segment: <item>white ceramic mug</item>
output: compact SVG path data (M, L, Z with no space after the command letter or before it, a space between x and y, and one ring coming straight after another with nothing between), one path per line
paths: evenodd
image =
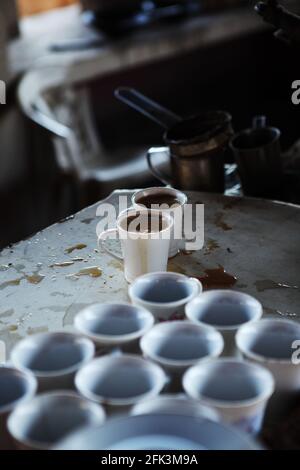
M74 377L79 368L92 359L95 353L95 348L93 343L89 339L81 337L76 334L60 332L54 333L43 333L27 337L20 341L13 349L11 355L11 362L18 368L33 373L38 382L39 392L52 390L71 389L74 387Z
M103 424L105 420L105 414L104 410L100 405L91 402L81 397L75 393L62 391L63 392L53 392L39 395L29 401L18 406L9 417L8 422L8 429L18 448L24 450L44 450L48 449L73 432L78 431L80 428L97 426Z
M32 398L36 392L37 388L37 382L33 375L28 373L11 367L1 366L0 369L0 450L8 449L12 448L12 441L7 431L7 419L10 413L21 403L23 403Z
M139 345L139 339L150 330L154 323L154 317L150 312L141 307L137 307L127 303L106 303L90 305L77 314L74 321L75 327L80 333L86 336L93 341L97 349L121 347L123 351L129 352L138 351Z
M179 251L183 248L183 224L184 206L188 200L187 196L182 192L169 187L154 187L141 190L135 193L132 198L132 203L135 208L146 208L142 203L145 198L155 196L158 201L161 197L161 202L159 203L159 207L153 206L152 209L157 210L161 210L165 213L169 214L173 219L174 224L172 229L169 253L169 257L173 257L177 255ZM164 198L168 196L175 199L176 203L170 207L164 203Z
M131 355L115 355L111 354L93 360L79 371L76 376L75 381L76 387L80 394L86 398L104 405L109 415L119 413L127 413L133 405L142 400L153 397L159 394L165 386L168 381L167 377L163 370L157 365L147 361L139 356Z
M225 346L222 356L233 356L237 355L237 350L235 344L235 335L238 329L243 325L261 318L263 311L262 306L258 300L251 296L241 292L229 290L214 290L205 292L187 305L185 310L187 318L196 323L208 325L217 329L223 335Z
M172 379L169 387L170 391L175 392L181 391L181 382L182 374L190 367L201 361L218 357L222 352L224 345L223 338L219 332L207 326L194 324L187 321L175 321L171 322L166 322L155 325L140 341L141 349L145 357L160 365Z
M111 256L116 259L124 262L124 272L127 282L131 283L140 275L156 271L166 271L167 267L173 220L171 216L167 214L152 210L139 210L131 208L122 212L117 219L117 227L105 231L99 235L98 242L99 246ZM112 235L116 236L120 239L122 250L122 255L118 255L114 249L114 251L106 246L107 238ZM148 225L148 231L137 231L136 226L138 225L137 220L141 220L141 225ZM151 226L146 222L151 220ZM128 223L131 218L135 219Z
M257 434L261 429L267 402L273 393L275 384L272 374L266 369L260 366L239 360L229 359L213 359L213 360L201 363L189 369L185 374L183 378L183 385L184 389L189 396L200 401L200 403L211 407L219 413L222 421L232 424L242 430L252 434Z
M270 419L277 419L288 412L300 398L300 356L299 352L300 344L300 323L284 319L271 319L265 319L243 326L238 332L236 336L236 343L239 350L246 359L262 365L268 369L274 376L276 385L276 390L271 400L268 414Z
M129 295L133 304L139 306L144 307L152 313L157 321L183 319L186 304L199 295L202 291L202 284L197 278L190 278L181 274L170 272L157 272L139 277L129 288Z

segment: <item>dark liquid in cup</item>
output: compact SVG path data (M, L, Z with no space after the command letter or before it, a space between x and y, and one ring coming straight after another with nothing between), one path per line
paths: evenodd
M139 205L143 205L145 207L149 209L158 207L162 205L167 206L171 208L181 205L181 201L177 198L176 197L169 194L162 194L156 193L158 194L152 194L145 196L141 197L136 201Z
M161 231L167 228L166 220L160 215L154 216L153 215L137 214L138 215L133 215L126 218L122 223L123 228L127 231L131 232L144 233L156 233Z

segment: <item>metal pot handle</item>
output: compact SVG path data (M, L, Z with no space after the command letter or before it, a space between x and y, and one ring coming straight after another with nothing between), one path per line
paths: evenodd
M165 147L153 147L152 149L151 147L147 153L147 158L148 166L152 174L161 182L166 185L170 185L172 186L174 185L174 181L172 177L162 172L155 167L152 162L152 157L156 155L165 151Z

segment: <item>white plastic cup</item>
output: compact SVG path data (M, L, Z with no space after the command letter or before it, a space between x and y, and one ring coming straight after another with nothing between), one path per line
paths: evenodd
M32 398L36 392L37 388L37 382L33 375L11 367L1 366L0 369L0 450L9 449L14 445L7 431L7 419L10 413L21 403L23 403Z
M132 355L107 355L93 360L79 371L76 376L75 381L76 387L80 394L88 399L104 405L109 414L121 414L128 413L132 406L138 402L145 399L150 399L158 395L164 388L168 380L163 370L157 365L147 361L138 356Z
M95 351L94 344L88 339L72 333L56 332L58 333L44 333L30 336L20 341L13 349L11 355L11 360L15 367L33 373L38 382L39 388L39 392L53 390L72 389L74 386L74 377L77 371L94 357Z
M164 321L180 319L184 319L185 306L202 292L202 284L198 279L185 276L186 275L170 272L156 272L139 277L135 281L129 288L129 296L133 304L144 308L150 311L154 316L156 321Z
M181 382L182 374L190 367L201 361L218 357L222 352L224 345L223 338L219 332L207 326L194 324L186 321L176 321L157 324L142 338L140 343L141 349L145 357L158 364L164 369L171 379L169 389L173 392L177 392L181 391Z
M154 323L153 315L145 309L126 303L106 303L104 304L95 304L87 307L77 314L74 321L75 327L79 332L93 341L97 349L105 349L120 348L124 351L129 352L138 352L139 348L139 339L150 330Z
M183 378L183 386L188 396L199 401L203 405L212 407L219 413L221 420L251 434L256 434L260 432L262 425L266 407L269 400L274 391L275 384L272 374L266 369L260 366L239 360L227 359L216 359L199 364L189 369L185 374Z
M105 413L103 408L97 404L89 401L72 392L67 392L61 391L42 394L27 402L18 406L10 416L8 420L8 429L18 448L24 450L45 450L50 448L71 433L79 430L85 427L93 427L103 424L105 420Z
M187 305L185 311L188 318L195 323L204 324L215 328L223 335L225 346L222 356L237 356L237 351L235 341L235 337L236 333L241 326L257 320L261 318L263 311L262 306L258 300L247 294L230 290L211 290L202 294Z
M273 374L276 385L276 390L270 402L268 409L268 419L273 420L279 419L290 411L299 399L300 393L300 323L284 319L262 319L262 320L243 326L238 332L236 336L236 344L243 357L251 361L264 366Z

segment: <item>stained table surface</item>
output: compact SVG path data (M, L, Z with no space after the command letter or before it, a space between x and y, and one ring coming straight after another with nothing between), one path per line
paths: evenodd
M128 285L124 278L122 265L97 248L96 228L100 218L95 214L100 204L111 203L119 209L119 196L130 199L132 191L116 191L105 200L85 209L74 216L50 227L30 238L0 252L0 340L5 341L8 353L16 342L27 335L42 332L65 329L72 330L74 316L84 307L96 302L128 301ZM265 315L274 315L296 319L300 317L300 207L258 199L236 198L204 193L187 193L191 203L205 203L205 244L203 250L189 254L180 254L169 262L169 270L197 277L202 280L206 288L229 287L254 295L263 303Z

